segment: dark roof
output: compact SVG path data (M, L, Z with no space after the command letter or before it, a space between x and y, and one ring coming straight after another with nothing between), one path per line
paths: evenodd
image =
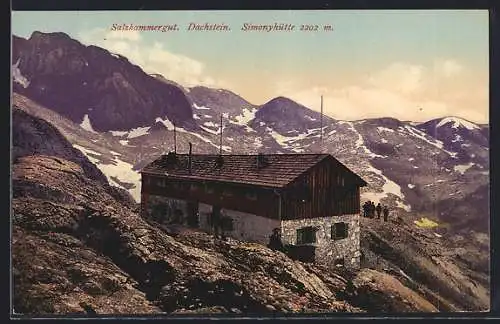
M270 154L248 155L203 155L195 154L191 155L191 173L189 173L189 154L171 154L163 155L142 169L140 173L163 175L176 178L198 180L228 182L269 187L280 188L285 187L300 175L326 158L330 158L348 173L352 175L355 182L362 186L366 185L366 182L329 154ZM257 157L261 157L265 166L258 168ZM222 166L219 160L222 156Z

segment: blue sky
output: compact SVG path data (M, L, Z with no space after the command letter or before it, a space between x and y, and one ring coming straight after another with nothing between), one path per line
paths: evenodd
M283 10L279 11L168 11L34 12L12 12L12 30L15 35L28 38L34 30L47 32L62 31L86 44L94 44L124 55L148 72L157 72L186 86L200 84L232 90L253 103L261 104L279 95L286 95L314 109L319 109L319 95L325 95L325 112L337 118L356 119L387 115L402 119L421 120L448 115L455 115L477 122L488 122L488 11L392 11L372 10L298 11ZM267 24L274 22L300 24L332 25L335 30L328 32L244 32L240 30L244 23ZM112 23L123 24L178 24L181 29L176 32L153 32L109 31ZM185 27L190 23L223 23L230 26L230 32L186 31Z

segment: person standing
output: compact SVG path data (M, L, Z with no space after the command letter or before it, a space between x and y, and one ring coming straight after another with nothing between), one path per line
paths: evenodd
M382 207L380 203L381 202L379 202L376 207L377 217L379 220L382 212Z
M283 252L284 251L284 247L281 238L280 229L278 228L276 228L274 229L269 241L268 247L274 250L282 251Z
M218 238L220 234L221 239L223 235L223 233L222 235L221 221L221 211L220 207L216 207L214 206L212 210L211 217L211 223L214 234L215 237Z
M368 217L368 202L365 202L362 207L363 211L363 217Z
M388 220L389 210L387 206L384 206L383 211L383 215L385 223Z

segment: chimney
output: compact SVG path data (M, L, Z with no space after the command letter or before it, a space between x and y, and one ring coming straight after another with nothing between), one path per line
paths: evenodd
M177 162L177 158L176 153L171 151L166 155L165 159L167 166L172 166L176 164Z
M265 157L263 153L258 153L256 160L257 160L257 168L259 169L264 167L268 165L268 161L266 157Z
M223 156L222 155L218 155L216 159L216 161L217 167L221 168L223 166L224 162Z
M189 156L188 160L189 174L191 174L192 170L192 144L193 143L189 142Z

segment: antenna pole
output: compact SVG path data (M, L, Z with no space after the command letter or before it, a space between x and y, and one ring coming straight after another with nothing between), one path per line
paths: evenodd
M220 155L222 155L222 141L223 125L223 121L222 119L223 117L221 113L220 120Z
M321 107L320 124L320 143L321 153L323 153L323 95L321 95Z
M176 127L174 123L174 153L176 153Z

